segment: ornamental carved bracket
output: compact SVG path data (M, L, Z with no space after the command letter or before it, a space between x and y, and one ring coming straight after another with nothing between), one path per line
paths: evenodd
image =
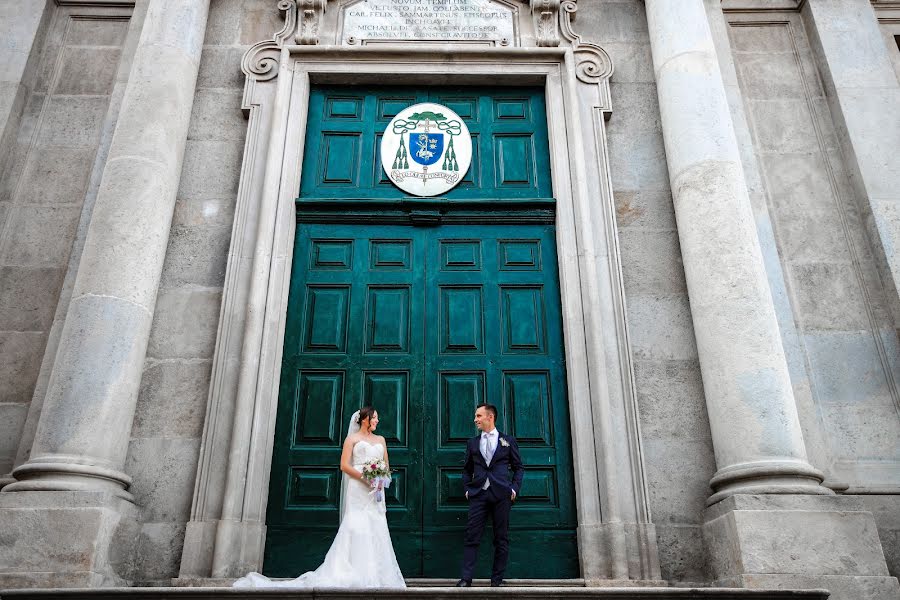
M299 25L295 39L296 43L300 45L315 45L319 43L319 35L327 3L327 0L299 0Z
M561 41L559 30L559 22L560 0L530 0L531 11L535 30L535 42L538 47L558 47Z

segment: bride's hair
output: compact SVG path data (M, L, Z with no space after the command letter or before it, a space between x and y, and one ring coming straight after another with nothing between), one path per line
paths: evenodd
M359 410L359 414L357 419L357 423L361 425L364 420L369 419L375 414L376 410L372 405L368 405L360 408Z

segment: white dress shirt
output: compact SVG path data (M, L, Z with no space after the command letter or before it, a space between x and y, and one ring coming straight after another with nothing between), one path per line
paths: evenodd
M499 439L499 433L495 427L491 432L482 432L480 442L480 451L488 466L490 466L491 461L496 450ZM490 485L490 481L487 477L482 489L487 489Z

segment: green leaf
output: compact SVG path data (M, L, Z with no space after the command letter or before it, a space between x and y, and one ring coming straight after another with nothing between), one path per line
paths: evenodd
M421 121L427 119L434 121L443 121L447 119L442 113L436 113L429 111L425 111L420 113L416 113L409 118L409 120L416 121Z

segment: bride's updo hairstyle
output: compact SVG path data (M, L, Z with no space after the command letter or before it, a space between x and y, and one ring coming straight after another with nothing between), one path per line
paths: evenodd
M371 405L367 405L360 408L357 422L361 426L364 420L372 418L376 412L375 408Z

